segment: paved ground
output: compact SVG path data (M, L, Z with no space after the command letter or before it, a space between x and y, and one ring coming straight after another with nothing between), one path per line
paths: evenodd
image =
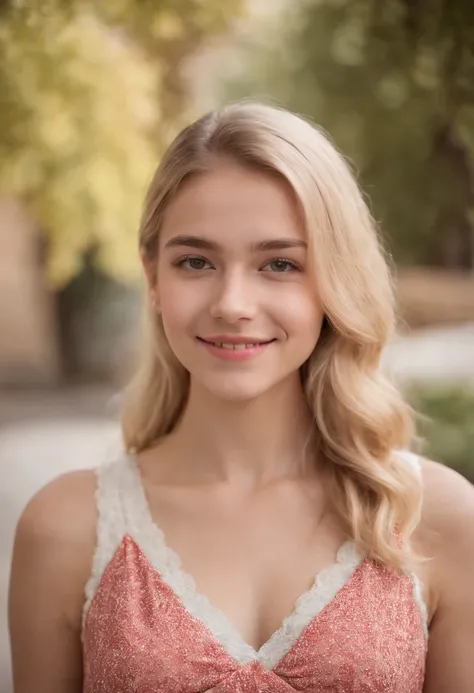
M448 327L441 329L432 329L420 330L410 335L399 338L387 349L386 360L395 375L402 379L432 381L449 381L470 382L474 384L474 324L468 324L458 327Z
M6 621L7 590L10 558L15 524L22 509L33 493L55 476L70 469L91 467L120 448L120 437L117 424L113 420L119 402L110 387L84 386L79 388L51 393L39 392L0 392L0 512L0 693L11 693L8 640ZM474 383L474 325L461 328L432 332L427 331L396 341L387 352L387 363L397 376L423 379L470 380Z

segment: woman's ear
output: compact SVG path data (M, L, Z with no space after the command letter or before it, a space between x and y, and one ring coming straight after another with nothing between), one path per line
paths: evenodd
M159 302L157 282L157 271L156 262L149 259L143 249L140 254L143 269L146 281L149 298L154 309L159 313Z

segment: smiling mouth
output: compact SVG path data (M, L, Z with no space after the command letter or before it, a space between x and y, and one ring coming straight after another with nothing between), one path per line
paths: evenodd
M202 338L198 337L198 340L204 343L218 348L237 351L242 351L248 349L252 349L261 346L265 346L277 340L272 339L265 341L254 342L244 343L230 343L206 340Z

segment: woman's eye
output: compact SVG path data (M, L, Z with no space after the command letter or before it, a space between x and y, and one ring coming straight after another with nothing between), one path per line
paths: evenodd
M264 270L267 267L269 271L279 273L285 273L290 271L299 270L300 268L295 262L282 258L278 258L271 261L264 266Z
M187 256L178 260L176 264L180 267L182 267L196 271L208 269L212 269L211 263L204 258L197 256Z

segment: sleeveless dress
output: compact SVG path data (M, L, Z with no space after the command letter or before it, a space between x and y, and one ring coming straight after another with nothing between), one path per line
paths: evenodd
M151 518L137 466L133 457L125 456L98 469L97 499L99 518L92 574L86 586L83 627L84 693L324 693L422 693L427 643L427 615L420 582L415 575L389 569L358 554L353 541L346 542L339 551L334 564L320 572L310 590L299 598L292 613L258 651L245 642L226 617L197 591L192 577L183 571L178 557L167 545L163 533ZM403 452L405 460L416 463L415 457Z

